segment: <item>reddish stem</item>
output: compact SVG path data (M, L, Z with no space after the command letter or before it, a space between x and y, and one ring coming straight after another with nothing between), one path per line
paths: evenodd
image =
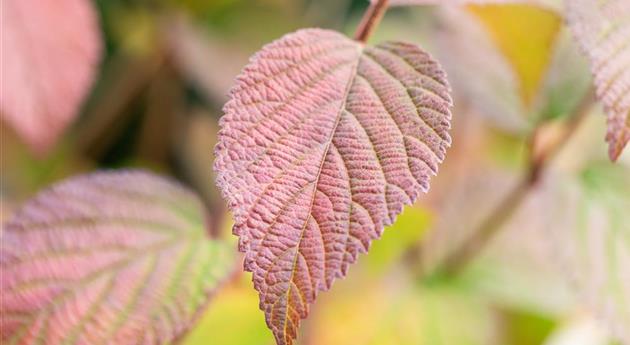
M364 43L366 43L369 38L376 27L380 22L388 7L389 0L372 0L361 21L358 27L354 37L355 40Z

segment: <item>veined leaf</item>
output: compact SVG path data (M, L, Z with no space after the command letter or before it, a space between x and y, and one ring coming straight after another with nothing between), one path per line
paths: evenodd
M58 184L43 192L20 209L10 221L3 226L0 238L0 287L2 294L0 309L1 340L3 344L165 344L170 343L189 327L200 308L207 302L208 296L229 271L233 260L228 244L207 239L202 206L194 195L172 182L146 173L129 171L95 173L74 178Z
M261 297L260 305L279 345L292 344L301 318L305 317L318 292L329 288L335 278L344 276L349 265L355 261L358 253L367 251L372 240L379 237L384 226L392 223L405 205L413 202L421 191L428 191L430 175L435 174L449 144L450 110L451 100L445 74L437 63L418 46L400 42L388 42L369 48L332 31L306 28L265 46L244 70L232 91L221 122L215 167L218 173L217 181L235 217L234 233L240 236L239 247L245 254L245 269L253 272L254 285Z
M630 139L630 2L626 0L607 0L603 1L581 0L567 0L568 23L581 46L590 61L598 98L603 102L605 110L608 116L608 132L605 138L609 144L609 156L613 161L617 159Z
M0 64L2 71L0 94L0 109L3 117L37 153L44 153L49 150L66 127L78 113L81 104L90 87L99 58L101 45L97 18L89 0L20 0L0 2L0 43L4 52Z

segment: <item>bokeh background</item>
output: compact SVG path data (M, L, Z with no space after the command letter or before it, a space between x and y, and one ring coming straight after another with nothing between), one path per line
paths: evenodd
M606 159L605 118L599 105L589 101L591 80L588 65L571 39L557 3L550 1L547 8L521 5L472 6L459 8L414 7L390 9L371 41L404 40L418 43L437 57L447 69L454 91L453 145L430 192L402 214L400 218L332 290L321 295L301 329L299 345L386 345L390 344L457 345L616 345L608 330L623 334L630 325L630 286L623 276L630 266L630 155L626 152L615 166ZM1 187L2 219L42 188L65 177L98 169L139 167L175 177L198 192L206 203L215 236L230 238L230 217L215 187L212 166L218 123L229 86L251 55L266 43L298 28L318 26L352 34L368 1L360 0L96 0L105 48L97 78L79 117L47 155L34 155L8 125L1 123ZM426 274L500 202L526 170L529 139L536 127L550 142L563 135L563 122L578 112L587 113L572 137L553 160L542 181L532 191L492 244L455 278L432 277ZM238 272L217 294L195 328L181 342L186 345L271 345L274 340L267 328L248 274Z

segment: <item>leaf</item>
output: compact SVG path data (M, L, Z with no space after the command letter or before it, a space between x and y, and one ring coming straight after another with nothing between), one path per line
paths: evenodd
M618 158L630 138L630 3L626 0L610 0L602 1L580 0L567 0L568 23L580 45L590 61L598 98L603 102L605 110L608 116L608 130L606 139L609 144L609 157L614 161Z
M537 110L542 121L561 118L572 115L584 98L586 94L590 89L592 83L587 60L581 53L568 28L564 26L560 31L554 47L554 54L541 90Z
M441 25L433 37L441 60L452 77L455 94L460 93L470 101L474 107L501 127L514 132L521 132L527 129L541 117L539 103L546 100L548 89L542 87L549 73L559 31L561 27L561 18L554 12L543 7L524 4L502 4L498 5L469 5L463 8L448 6L441 7L437 13Z
M0 44L8 54L3 54L0 64L3 72L0 93L0 109L3 117L37 153L42 154L48 151L66 127L78 113L80 106L90 87L101 52L101 45L97 18L89 1L83 0L21 0L19 1L1 1L0 6Z
M486 29L499 49L513 68L519 80L521 96L526 106L531 106L537 94L550 62L555 40L561 24L561 19L555 12L539 7L521 4L511 4L509 5L470 5L466 8L479 20Z
M0 338L3 344L35 344L45 340L46 344L169 344L187 329L218 284L229 272L233 260L228 245L217 240L207 240L202 206L196 197L179 185L159 177L138 171L92 173L67 180L44 191L20 209L10 221L4 225L0 240L0 286L2 293L0 308L2 334Z
M469 101L474 108L500 128L514 132L524 132L528 127L525 107L518 92L519 82L516 74L505 57L500 52L488 33L478 20L462 8L443 6L437 11L441 30L437 30L433 36L436 47L436 54L444 66L451 80L455 96Z
M434 60L417 46L399 42L389 42L368 48L333 31L306 28L265 46L245 68L231 92L221 123L215 168L218 174L217 181L235 218L234 233L240 236L239 247L245 254L245 269L253 272L254 285L261 297L260 305L279 345L292 344L301 318L305 318L319 291L330 288L334 279L344 275L359 253L367 251L372 240L379 237L385 225L392 224L404 205L413 203L420 191L428 191L429 176L436 173L450 143L449 126L451 101L445 74Z
M550 200L548 204L557 206L548 209L547 232L553 234L553 248L565 274L579 289L588 307L593 310L610 325L613 332L627 343L630 343L630 295L630 232L628 211L630 207L630 169L622 165L599 164L589 166L576 176L559 174L548 179L545 183L546 190L543 196Z

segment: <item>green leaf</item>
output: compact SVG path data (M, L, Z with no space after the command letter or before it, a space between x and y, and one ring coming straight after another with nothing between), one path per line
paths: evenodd
M2 334L0 338L3 344L31 344L45 340L45 344L169 344L186 331L219 283L228 275L234 262L231 245L208 238L202 206L197 197L176 183L147 173L136 171L100 172L68 179L49 188L24 205L3 227L0 236L0 289L3 293L0 308Z

